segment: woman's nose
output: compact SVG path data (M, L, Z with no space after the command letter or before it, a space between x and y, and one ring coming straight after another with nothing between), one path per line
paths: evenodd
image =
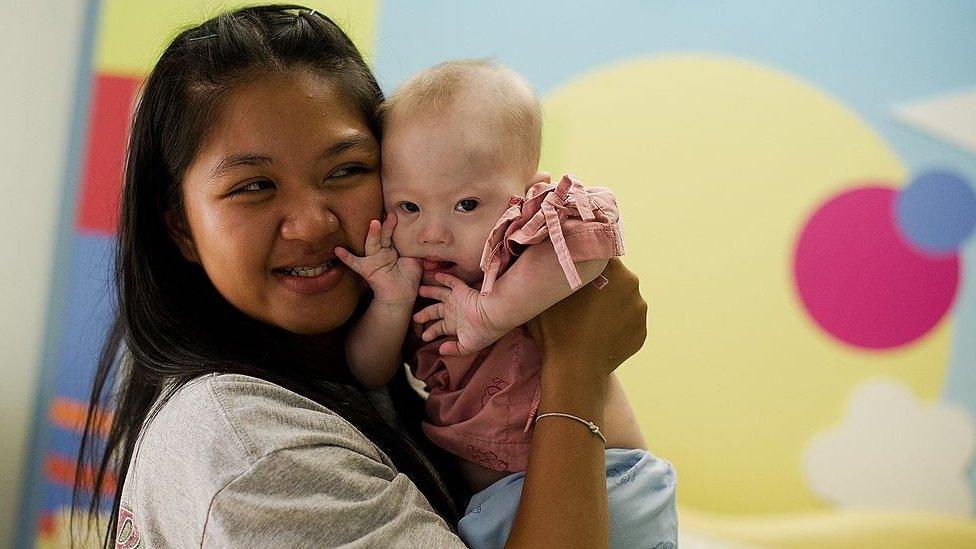
M290 209L281 225L281 236L287 240L295 240L316 241L336 231L339 227L338 219L325 202L320 200L308 200Z

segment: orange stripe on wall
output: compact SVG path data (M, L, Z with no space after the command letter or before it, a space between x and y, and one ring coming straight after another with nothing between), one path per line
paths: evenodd
M88 405L87 403L64 397L55 397L52 401L49 413L49 419L56 427L81 433L84 428ZM102 437L106 437L111 427L112 413L104 408L97 408L94 413L98 428L98 432Z
M52 512L44 512L41 516L38 522L38 532L41 536L52 537L55 535L56 531L55 519Z
M44 459L44 474L49 481L69 488L74 486L76 466L75 459L55 454L48 454ZM106 472L101 492L112 496L116 489L117 479L114 472ZM94 483L94 469L86 467L82 475L81 486L88 491L92 490Z

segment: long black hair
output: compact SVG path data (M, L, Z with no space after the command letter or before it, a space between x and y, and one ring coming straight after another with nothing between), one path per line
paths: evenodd
M384 95L350 38L326 16L298 5L253 6L225 13L180 33L170 42L146 81L134 115L128 146L115 259L115 276L118 310L97 367L77 466L71 516L86 505L81 501L90 489L87 505L89 524L96 523L103 492L111 493L110 475L118 477L103 545L114 544L123 484L138 436L158 400L164 401L191 379L210 373L240 373L274 382L324 405L353 424L389 456L397 468L416 484L439 514L452 526L458 518L455 503L441 478L433 472L417 444L389 426L346 368L343 353L344 327L325 335L331 342L323 347L320 337L313 349L308 339L256 321L234 308L219 294L199 265L184 260L170 235L173 224L186 230L180 183L227 92L256 76L300 67L331 79L362 115L378 139L382 130L377 112ZM396 381L397 408L409 431L417 434L421 404L401 375ZM99 411L112 408L114 420ZM98 435L108 431L104 442Z

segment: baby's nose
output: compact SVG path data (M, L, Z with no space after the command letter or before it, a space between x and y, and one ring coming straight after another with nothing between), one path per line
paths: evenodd
M445 223L435 220L425 223L425 225L421 233L421 239L424 244L445 244L450 242L450 232Z

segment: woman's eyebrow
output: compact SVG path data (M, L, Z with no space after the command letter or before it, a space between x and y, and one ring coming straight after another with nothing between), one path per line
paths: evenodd
M274 161L272 157L251 153L242 153L228 156L221 160L214 168L211 173L211 178L215 178L232 169L240 166L271 165ZM375 152L378 146L376 140L370 136L358 134L343 139L329 147L319 156L323 159L333 157L351 149L361 149L369 154Z
M375 152L378 146L376 141L373 137L361 134L355 134L343 139L325 150L320 158L326 158L336 156L350 149L361 149L365 152Z
M269 157L256 154L245 153L243 154L235 154L224 158L215 166L211 173L211 178L215 178L232 169L239 166L246 165L252 166L255 165L269 165L274 161Z

